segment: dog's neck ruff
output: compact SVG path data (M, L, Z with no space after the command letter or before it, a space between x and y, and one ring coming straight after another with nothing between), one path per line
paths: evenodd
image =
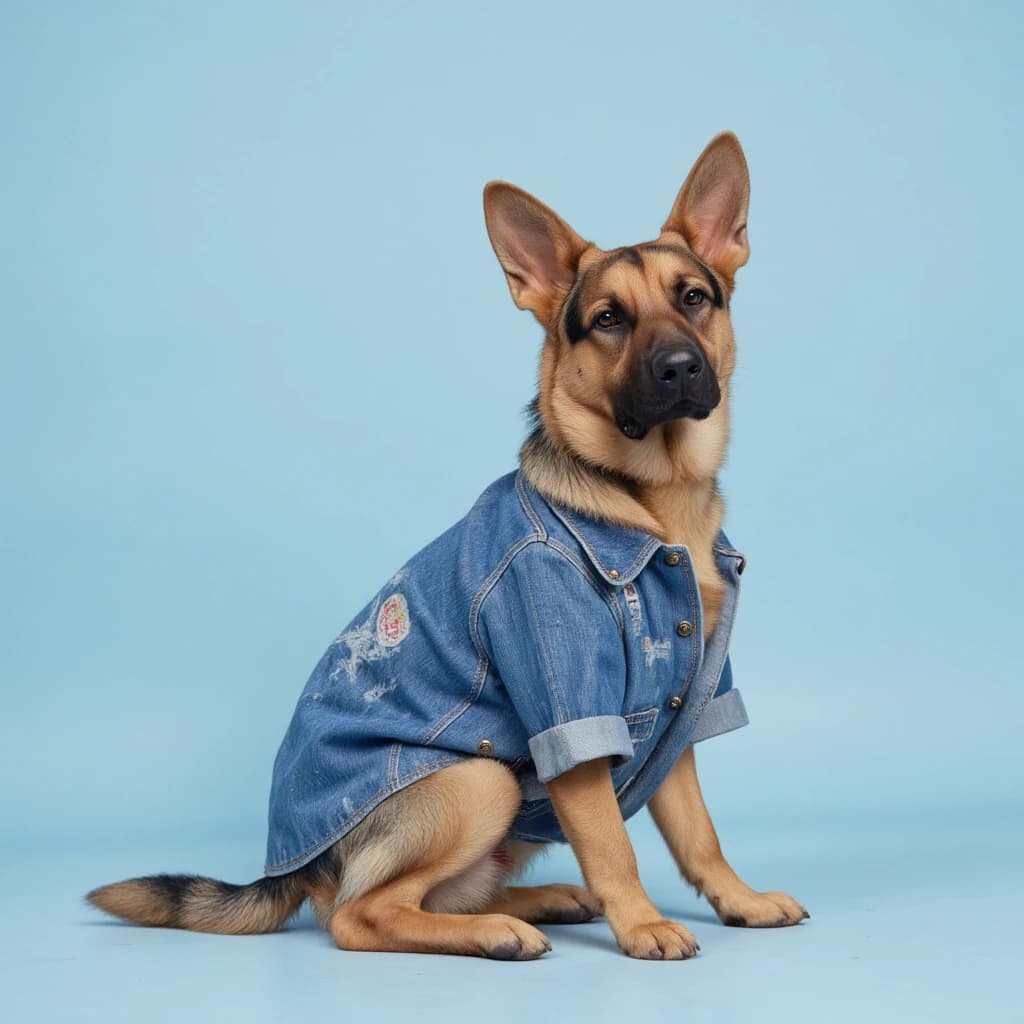
M550 501L595 519L643 530L656 537L663 537L666 530L644 501L644 488L641 483L614 470L590 462L555 442L546 430L534 403L530 410L533 421L533 429L520 450L520 467L527 481ZM715 479L701 483L711 496L717 494Z
M538 423L524 443L520 452L520 465L525 477L532 486L547 498L561 505L599 520L613 519L608 510L622 494L633 500L637 483L627 477L588 461L553 442L542 424Z

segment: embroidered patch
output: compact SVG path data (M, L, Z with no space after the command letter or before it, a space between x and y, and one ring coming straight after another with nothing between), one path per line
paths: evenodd
M406 598L400 593L396 593L387 598L382 604L377 620L377 640L384 647L391 648L401 643L409 633L410 623Z
M642 614L638 592L633 583L629 583L624 586L623 591L632 624L633 635L639 635L642 627Z
M644 637L641 645L645 655L645 666L649 669L653 667L654 663L658 660L668 660L671 652L671 643L667 640L652 641L650 637Z
M399 594L391 596L401 598L402 606L406 612L406 630L393 645L383 642L377 625L379 621L382 601L382 597L378 594L369 610L367 617L363 622L353 625L333 641L332 647L343 644L349 648L349 658L339 658L330 674L331 682L336 681L343 672L354 682L362 664L379 661L389 656L391 647L396 646L408 631L408 613L404 598ZM399 586L407 576L407 569L403 567L397 571L389 581L388 586Z

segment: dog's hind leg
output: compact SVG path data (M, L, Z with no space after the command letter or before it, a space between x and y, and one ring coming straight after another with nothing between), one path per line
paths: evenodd
M404 789L384 802L338 846L342 867L336 905L329 927L336 944L343 949L375 951L447 953L520 960L536 958L551 948L545 936L526 922L506 914L435 913L423 907L429 893L486 863L508 830L522 797L512 772L496 762L474 758L446 768ZM486 869L473 900L485 904L502 885L503 872Z
M591 894L579 886L567 884L548 884L537 886L503 886L494 898L481 908L483 912L507 914L534 924L569 924L590 921L602 913L600 902ZM492 856L492 860L503 866L506 881L521 874L529 860L544 848L538 844L506 839Z
M507 887L496 899L486 906L486 912L506 914L534 924L567 924L582 923L592 920L603 912L599 901L584 889L574 885L564 884L548 884L534 887Z

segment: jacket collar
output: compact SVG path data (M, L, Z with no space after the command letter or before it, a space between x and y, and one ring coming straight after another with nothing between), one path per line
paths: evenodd
M618 524L596 519L556 503L537 491L520 472L519 479L521 488L528 493L531 505L535 499L552 512L578 542L597 572L605 581L614 586L623 586L633 581L657 550L663 546L662 542L648 533Z
M663 547L667 551L684 549L664 544L657 538L643 531L591 517L553 501L534 488L521 471L517 473L517 487L530 512L537 501L560 521L580 545L599 576L612 586L620 587L633 582L657 551ZM733 547L724 532L720 531L712 549L723 572L728 564L738 577L746 566L746 558ZM535 509L530 516L538 527L545 529L537 519Z

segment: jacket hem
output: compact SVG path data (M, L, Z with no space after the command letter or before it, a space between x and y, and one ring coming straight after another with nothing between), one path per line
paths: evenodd
M305 866L346 835L387 798L417 781L458 762L469 759L469 755L450 755L422 765L379 790L347 818L344 822L325 837L290 859L276 864L266 864L264 871L266 878L289 874Z

